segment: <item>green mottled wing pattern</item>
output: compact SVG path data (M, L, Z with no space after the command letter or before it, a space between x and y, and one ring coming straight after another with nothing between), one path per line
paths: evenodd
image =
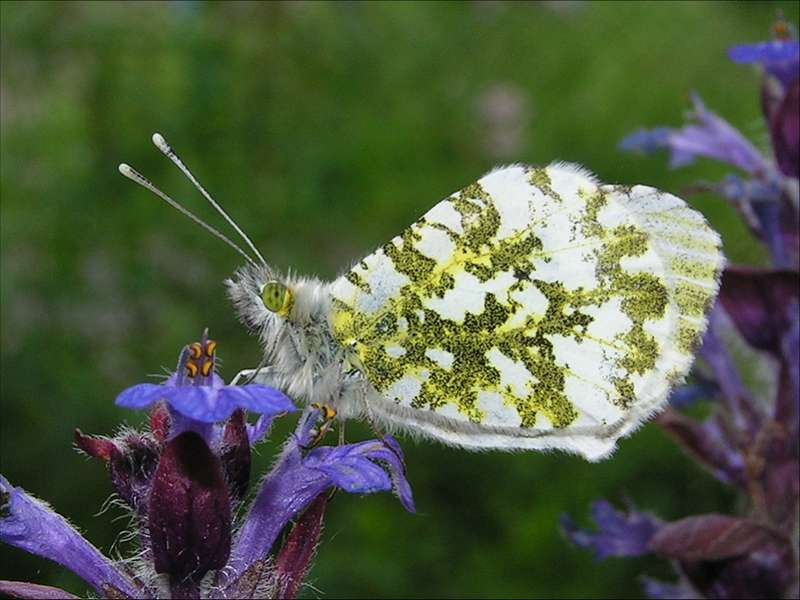
M496 170L439 203L401 234L365 258L331 285L333 334L377 393L371 401L376 412L398 426L421 430L450 443L467 446L521 448L565 448L591 457L608 453L615 439L628 432L665 403L671 388L685 377L706 322L705 316L716 295L723 261L718 235L680 199L651 188L602 185L578 166L558 163L545 168L514 166Z

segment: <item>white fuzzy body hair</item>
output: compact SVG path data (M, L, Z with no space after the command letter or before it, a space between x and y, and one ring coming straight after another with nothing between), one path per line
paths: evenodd
M280 277L267 267L245 266L238 270L234 278L227 280L228 293L238 311L241 320L251 331L257 334L264 349L264 367L259 370L256 380L273 386L281 390L294 400L308 404L314 402L334 407L341 419L358 418L364 411L364 398L366 381L347 366L345 349L336 341L331 332L329 317L331 300L327 284L317 279L292 275ZM266 283L275 280L280 281L292 291L293 303L289 316L283 317L268 310L261 299L261 291Z

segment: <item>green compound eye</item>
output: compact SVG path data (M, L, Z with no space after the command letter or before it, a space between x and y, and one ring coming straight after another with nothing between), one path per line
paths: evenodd
M267 309L281 316L287 316L291 310L293 303L293 298L291 290L283 284L277 281L271 281L266 283L262 291L262 299L264 304Z

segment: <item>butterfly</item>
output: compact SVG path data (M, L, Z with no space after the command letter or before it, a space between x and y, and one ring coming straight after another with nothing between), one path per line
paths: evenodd
M468 449L564 450L594 461L611 455L618 441L665 407L671 391L684 381L707 324L707 315L717 295L724 259L719 235L680 198L647 186L605 185L580 165L558 162L540 168L518 164L497 168L437 204L404 231L358 262L332 282L282 272L267 264L253 243L204 189L159 133L152 139L239 234L254 257L174 201L126 164L119 171L153 192L237 250L247 261L225 284L240 319L260 340L264 354L260 367L239 374L276 387L298 401L332 406L340 419L365 418L376 425Z

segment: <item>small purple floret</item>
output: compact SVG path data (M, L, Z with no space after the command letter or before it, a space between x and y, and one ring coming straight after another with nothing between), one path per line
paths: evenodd
M670 165L674 168L691 163L699 156L715 159L731 164L751 174L766 173L769 168L764 158L754 146L737 130L726 121L706 108L697 94L692 94L693 108L691 115L697 122L680 128L659 127L652 129L640 129L624 137L619 144L620 149L627 151L639 151L650 153L661 148L668 148L671 153Z
M581 547L593 549L597 560L611 556L626 557L639 556L649 553L648 544L661 525L661 521L648 514L632 510L628 514L615 510L609 502L601 499L594 502L592 509L593 518L597 525L597 531L593 532L577 528L569 515L562 515L561 521L562 529L569 540Z
M792 81L798 77L798 66L800 62L800 43L796 40L785 40L778 39L750 44L742 44L731 47L728 51L729 58L735 63L754 63L759 64L769 73L777 78L784 86L788 86Z
M290 412L297 410L293 403L280 391L270 387L258 384L253 384L238 386L226 386L220 377L215 375L212 384L207 386L178 385L178 375L173 375L163 384L139 384L126 389L116 399L117 405L135 409L147 408L162 398L177 412L192 419L206 423L213 423L226 420L238 407L254 413L273 415Z
M266 556L274 541L292 517L300 512L324 491L336 486L346 492L363 494L394 490L406 510L413 511L414 505L410 487L406 478L402 454L395 440L388 435L382 440L374 440L332 447L319 447L308 450L315 438L320 410L308 407L301 417L295 432L288 440L277 464L264 481L233 544L229 565L234 570L227 574L231 584L255 562Z

